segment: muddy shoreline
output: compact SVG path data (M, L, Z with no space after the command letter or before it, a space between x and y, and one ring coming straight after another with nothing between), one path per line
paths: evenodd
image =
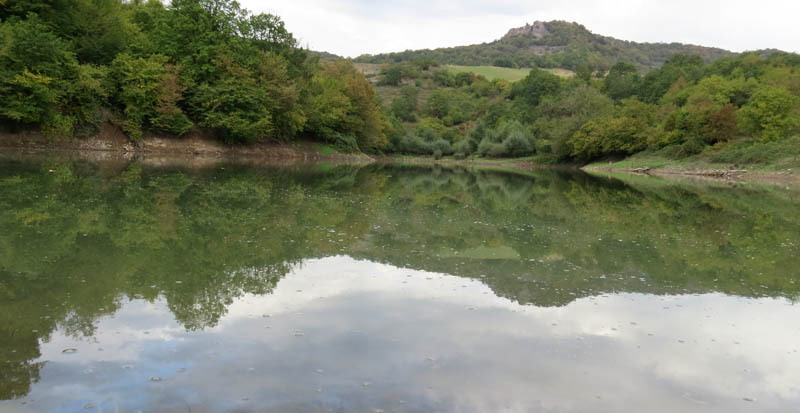
M150 166L184 166L196 168L210 167L222 163L234 163L283 166L325 162L334 163L371 163L412 164L493 168L523 171L542 168L553 169L578 169L594 173L623 174L658 177L667 179L679 177L717 181L742 182L748 181L778 184L800 184L800 177L789 172L773 171L723 170L689 170L662 168L626 168L580 167L576 165L540 165L527 160L460 160L449 158L437 160L429 157L399 156L370 156L363 154L321 153L320 144L312 141L301 141L289 143L269 142L246 145L226 145L202 131L194 131L181 138L153 136L148 136L137 142L131 142L117 126L106 123L97 134L88 138L62 139L51 139L36 131L31 131L16 133L0 132L0 155L5 158L21 158L58 156L64 158L97 162L122 162L139 161Z
M690 178L698 180L702 180L730 182L753 182L766 183L780 185L800 185L800 176L794 175L788 172L772 171L754 171L738 169L724 170L726 169L690 169L684 170L664 168L614 168L592 167L580 168L586 172L617 174L624 174L665 178Z

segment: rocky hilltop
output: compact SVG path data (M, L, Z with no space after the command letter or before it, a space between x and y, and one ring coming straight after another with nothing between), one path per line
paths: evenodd
M550 34L550 32L547 28L545 22L540 21L536 21L532 24L534 25L528 24L522 27L510 29L506 35L502 38L505 39L517 36L526 36L531 37L535 39L541 39L546 36Z
M474 66L486 65L524 68L529 67L556 68L574 70L584 63L596 70L607 70L618 62L632 63L644 71L659 67L675 54L699 55L706 63L721 58L735 55L735 53L717 48L675 43L643 43L621 40L593 33L580 23L554 20L547 22L539 21L509 30L505 36L492 42L450 48L415 50L375 55L362 55L355 60L361 63L389 63L428 60L443 64Z

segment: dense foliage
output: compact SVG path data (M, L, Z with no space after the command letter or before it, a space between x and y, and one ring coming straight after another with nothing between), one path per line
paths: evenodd
M620 40L591 33L582 25L560 21L544 22L548 34L540 38L524 34L509 34L499 40L488 43L457 47L408 51L376 55L361 55L356 61L367 63L411 62L426 59L448 64L473 66L488 65L503 67L523 67L563 68L580 71L584 65L595 70L607 70L617 62L632 63L643 69L658 68L674 54L689 54L702 56L705 61L709 62L722 57L732 56L734 54L721 49L673 43L639 43Z
M229 143L247 143L270 139L289 140L301 135L320 137L350 149L377 150L385 146L385 122L368 81L347 62L340 60L322 62L300 47L276 15L250 13L233 0L172 0L167 6L157 0L122 2L118 0L6 0L0 14L0 123L11 128L38 126L51 135L69 136L95 131L103 121L116 122L133 141L149 131L180 136L200 127Z
M782 154L796 156L792 143L800 132L800 55L776 53L766 58L756 53L747 53L740 56L724 58L707 65L698 55L675 55L660 68L642 74L633 63L616 63L607 73L563 78L540 69L533 69L526 78L511 84L498 80L491 82L480 76L463 73L453 74L442 68L419 69L419 64L397 63L384 66L383 75L376 78L378 93L387 104L394 125L390 135L394 151L415 154L498 157L538 156L541 161L583 163L599 159L623 157L643 151L678 160L702 153L715 160L733 163L761 163L773 161ZM382 78L395 73L397 78L387 83ZM749 149L765 156L747 154ZM735 145L738 149L731 151L725 148Z
M233 0L175 0L166 5L158 0L123 2L116 0L5 0L0 19L0 128L15 130L36 127L51 136L91 135L106 121L116 124L134 141L149 133L178 136L201 130L228 143L251 143L269 139L288 141L302 136L323 141L342 151L393 152L436 156L517 157L535 155L546 162L586 162L648 151L672 158L684 158L702 153L731 163L764 162L791 151L793 138L800 130L800 55L781 53L750 53L729 57L720 50L675 45L640 45L597 36L577 24L546 22L543 37L515 34L488 45L374 57L363 60L400 62L384 64L355 64L343 59L324 60L301 48L276 15L250 13ZM487 63L499 65L572 68L575 76L535 68L515 83L440 67L441 62Z

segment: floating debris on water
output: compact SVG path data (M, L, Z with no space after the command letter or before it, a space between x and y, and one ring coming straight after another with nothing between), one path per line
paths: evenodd
M149 381L154 382L158 382L162 381L162 378L157 376L151 376L149 379Z
M63 354L72 354L77 352L77 349L72 348L68 348L68 349L61 350Z

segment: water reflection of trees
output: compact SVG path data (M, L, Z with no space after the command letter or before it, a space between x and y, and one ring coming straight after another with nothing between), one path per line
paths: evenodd
M151 170L134 163L114 172L84 162L10 165L0 168L0 311L4 315L0 327L0 399L24 396L38 377L39 340L46 341L56 328L76 336L91 336L98 318L115 312L126 299L164 299L180 324L191 330L215 326L233 300L246 293L268 294L293 265L305 259L344 254L398 266L483 279L497 294L528 305L562 306L580 297L620 291L666 294L721 292L740 295L797 297L800 280L795 262L800 244L800 219L795 212L798 202L795 192L758 188L732 190L719 186L672 184L653 180L628 182L595 178L570 171L535 171L524 174L422 167L394 167L385 165L270 169L229 166L206 171Z

